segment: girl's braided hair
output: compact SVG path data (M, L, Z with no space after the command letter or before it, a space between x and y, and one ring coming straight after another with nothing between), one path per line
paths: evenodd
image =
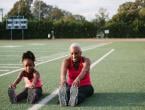
M33 52L29 51L27 51L23 53L22 58L22 63L24 59L31 59L34 63L35 61L35 54L34 56Z

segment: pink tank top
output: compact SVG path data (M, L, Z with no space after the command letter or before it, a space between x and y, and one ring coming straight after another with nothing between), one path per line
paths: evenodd
M67 81L68 85L70 85L71 86L73 82L80 73L82 71L83 65L83 57L81 57L81 58L78 69L76 70L73 65L73 63L70 57L69 62L68 73L68 77ZM91 85L90 74L89 72L87 73L86 74L84 77L85 78L80 81L80 86L84 86Z
M30 80L26 77L23 78L25 82L25 87L29 87L27 88L31 87L33 79ZM39 79L38 79L35 86L37 88L42 87L42 81Z
M33 76L33 72L29 77L26 75L23 76L23 78L25 83L25 87L29 87L27 88L31 87L32 83L34 79ZM42 87L42 82L40 78L39 78L36 83L35 87L37 88ZM36 73L36 70L35 71Z

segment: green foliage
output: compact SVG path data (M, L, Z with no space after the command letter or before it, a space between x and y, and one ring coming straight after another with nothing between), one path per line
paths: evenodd
M59 8L48 5L44 2L40 0L35 0L33 6L32 5L32 1L34 0L21 0L17 2L16 2L13 7L7 15L8 17L12 16L16 16L21 15L28 19L29 20L28 25L28 29L26 30L24 30L24 38L27 39L40 39L47 38L48 34L52 34L52 31L54 31L54 34L56 38L87 38L94 37L96 36L97 28L98 25L94 24L93 22L89 22L84 19L86 18L80 15L74 15L67 11L59 9ZM0 30L0 39L11 39L11 32L10 30L6 30L6 26L5 28L6 23L0 23L1 29L3 29L4 30ZM13 39L21 39L22 34L22 30L13 30Z
M59 20L61 21L55 21L54 23L55 33L56 37L61 38L61 37L66 38L89 38L95 36L96 33L95 26L93 26L93 23L87 22L82 22L74 20L69 20L71 21L67 20L69 21L63 20Z
M141 8L143 9L140 9L139 13L139 17L144 19L145 17L145 8Z
M108 23L107 21L106 26L109 30L110 28L110 32L109 36L112 37L144 37L145 33L145 25L144 27L145 21L145 4L144 0L137 0L134 2L127 2L119 6L118 13L112 17L112 18Z
M11 39L7 37L9 36L10 33L6 30L6 24L5 26L6 22L2 22L1 24L0 22L0 39Z
M108 37L122 37L120 38L126 37L124 38L144 37L145 35L145 0L136 0L133 2L128 2L124 3L119 6L117 14L112 17L113 18L109 20L108 14L106 9L102 8L100 8L98 13L96 14L96 18L92 21L90 22L86 20L84 16L78 15L74 15L71 13L65 10L59 9L58 7L54 7L50 5L48 5L44 2L40 0L35 0L35 1L32 8L32 0L21 0L17 2L16 2L13 7L10 11L7 16L14 16L21 15L28 19L29 21L28 28L29 29L24 31L26 40L27 39L40 38L47 38L47 35L52 33L53 30L56 38L88 38L95 37L97 33L102 32L106 29L110 29ZM5 23L0 23L0 39L10 39L10 31L5 29ZM16 39L21 39L21 30L14 30L13 33Z
M32 19L33 18L33 14L32 16L30 9L30 4L26 2L28 1L23 0L19 0L21 1L16 2L13 7L10 11L10 13L9 11L7 15L8 17L13 16L23 16L27 18L28 19Z
M42 39L47 38L48 34L51 34L53 30L54 32L55 38L87 38L94 37L96 34L96 30L97 30L96 26L92 23L91 22L83 21L83 22L78 20L72 19L67 19L69 20L60 19L62 20L51 21L43 20L39 22L37 20L35 21L29 21L28 24L28 29L23 31L25 32L24 33L25 39ZM0 23L0 29L4 29L2 30L0 30L0 39L10 39L11 37L10 30L6 30L5 23ZM22 30L13 30L13 39L21 39L22 34Z
M96 14L96 17L93 21L93 22L96 26L98 29L97 31L100 32L104 31L105 27L105 25L109 17L108 16L107 10L103 8L100 8L98 14Z

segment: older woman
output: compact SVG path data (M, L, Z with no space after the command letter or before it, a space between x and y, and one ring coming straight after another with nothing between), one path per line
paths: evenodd
M60 82L59 95L59 101L61 106L75 106L79 104L84 101L84 99L90 96L94 93L94 89L93 89L90 77L90 63L91 65L90 59L83 56L82 55L82 51L79 45L75 43L72 43L70 47L70 56L63 61L61 68Z

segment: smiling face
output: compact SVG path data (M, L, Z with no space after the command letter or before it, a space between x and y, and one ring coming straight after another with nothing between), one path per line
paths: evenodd
M33 71L34 67L34 62L30 59L24 59L23 62L24 69L27 73L31 73Z
M71 48L70 49L70 54L71 58L73 61L74 62L80 61L79 60L81 56L81 51L79 47L73 47Z

